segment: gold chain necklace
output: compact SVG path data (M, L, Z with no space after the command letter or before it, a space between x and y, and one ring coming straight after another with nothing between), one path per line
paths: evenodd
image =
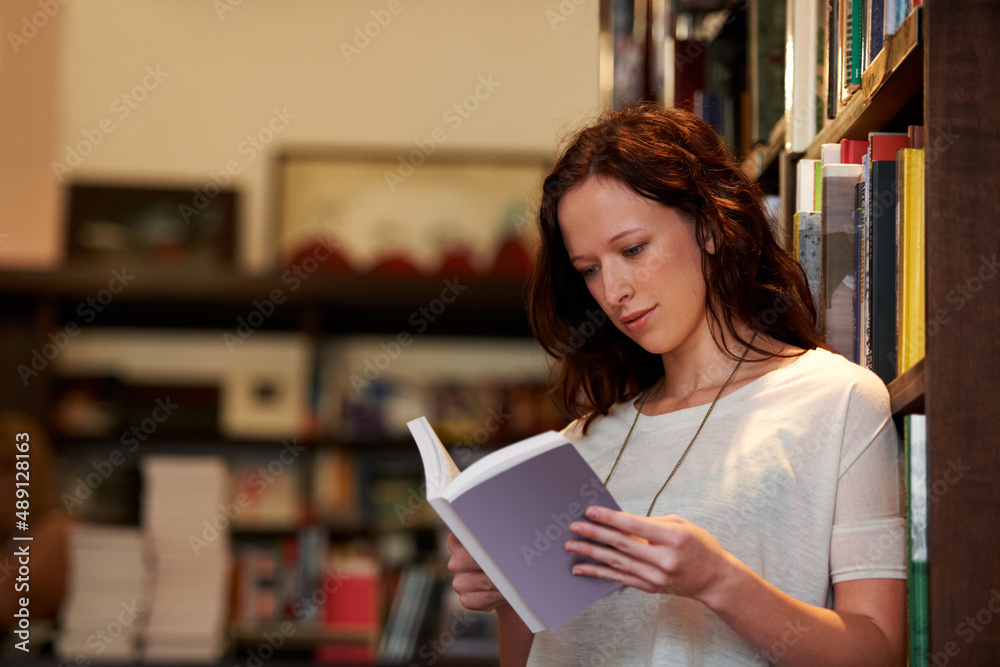
M659 497L683 462L717 403L745 359L757 336L757 332L754 332L749 344L728 378L715 397L693 437L659 490L654 497L645 516L650 517L654 506ZM604 483L606 487L620 461L647 400L655 387L657 383L645 392L637 409L637 414L619 451L615 461Z

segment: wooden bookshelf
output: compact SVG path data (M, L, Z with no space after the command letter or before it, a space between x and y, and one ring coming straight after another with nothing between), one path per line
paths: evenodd
M1000 178L1000 90L989 73L1000 67L1000 42L995 31L1000 22L1000 3L968 0L926 0L924 95L927 145L925 181L927 322L942 314L948 317L936 330L928 326L924 400L927 418L929 506L929 589L930 649L934 664L993 665L1000 663L1000 639L994 594L1000 589L1000 533L997 529L996 509L1000 502L1000 455L997 420L1000 391L1000 353L996 339L1000 324L1000 275L990 274L986 263L1000 258L1000 204L996 194ZM964 285L969 298L955 296ZM955 468L965 471L956 480Z
M865 84L818 134L802 156L778 155L778 161L820 157L821 144L865 138L871 131L904 131L911 123L925 126L926 319L926 357L888 385L894 417L917 413L927 414L929 517L928 534L930 649L932 664L1000 665L1000 632L996 631L995 595L1000 588L1000 539L995 514L1000 501L1000 461L996 421L1000 381L1000 349L995 338L1000 326L1000 224L1000 202L995 194L1000 180L1000 89L988 74L1000 68L1000 42L995 33L1000 21L1000 3L971 0L925 0L923 6L867 72ZM784 211L794 189L794 168L781 182Z
M890 404L892 414L897 417L908 414L919 414L924 412L925 377L925 358L916 364L889 384Z
M296 281L287 279L284 268L265 275L247 275L230 269L198 270L151 266L66 266L55 272L0 270L0 299L5 305L0 317L0 361L11 371L0 382L2 394L13 398L9 405L43 418L52 410L56 377L44 371L25 388L14 369L27 360L31 351L49 343L49 334L64 332L67 323L76 322L80 331L100 327L165 331L230 331L262 300L281 297L259 329L272 332L303 333L311 338L314 351L343 334L396 336L400 332L414 332L411 315L440 298L448 280L462 289L427 327L427 335L525 338L530 335L525 306L526 280L507 277L432 275L413 278L315 272ZM308 523L235 524L231 528L233 543L269 543L292 539L310 525L318 526L331 544L344 545L360 540L376 541L387 532L408 531L419 559L435 555L439 527L414 520L405 523L381 521L366 505L350 516L315 517ZM410 455L419 470L419 458L411 441L398 438L348 439L316 434L299 439L309 446L302 462L307 468L320 449L339 448L376 459L398 461ZM216 429L188 432L175 429L168 434L180 442L161 446L171 451L255 455L280 444L272 440L230 439ZM315 647L340 644L377 644L380 632L346 632L319 626L295 625L282 647L291 660L309 660ZM230 626L227 637L233 649L256 648L281 629L280 625ZM117 438L61 437L55 433L54 444L65 457L83 457L85 452L117 446ZM85 321L77 312L78 307L104 290L109 298L92 321ZM128 285L112 294L108 287L114 270L128 274ZM304 478L306 495L312 481ZM398 470L373 474L392 476ZM496 444L483 443L483 451Z
M744 172L757 181L773 167L783 149L785 142L785 120L783 116L771 130L767 143L755 146L745 158L742 163Z

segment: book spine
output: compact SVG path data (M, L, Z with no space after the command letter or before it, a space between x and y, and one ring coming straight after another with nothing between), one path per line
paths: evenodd
M900 150L898 174L900 197L898 209L899 243L898 259L900 288L898 298L898 313L897 326L899 334L898 355L899 373L903 373L925 356L925 278L924 274L925 252L924 204L923 197L924 154L922 149L908 149Z
M787 0L786 9L787 35L785 62L787 88L785 92L786 143L791 153L803 153L815 136L819 126L817 122L817 95L821 90L818 84L813 58L817 48L817 5L816 1Z
M904 419L904 459L907 506L908 551L907 564L907 606L909 630L909 665L929 665L928 570L927 529L928 519L927 453L926 448L926 415L907 415Z
M822 267L821 252L821 213L817 211L799 211L795 215L798 232L797 237L797 258L804 270L815 308L820 322L825 322L825 318L819 318L824 311L820 297L822 284L821 271ZM825 330L818 326L817 331L821 332Z
M853 330L854 258L855 233L854 212L854 186L860 175L861 165L832 164L823 166L822 254L824 288L823 301L826 314L826 343L835 351L854 361L853 346L854 334Z
M863 313L865 308L864 293L865 276L864 259L865 246L864 237L864 220L863 216L864 208L864 181L860 180L855 186L854 218L855 230L854 257L854 275L855 287L853 295L853 302L854 342L853 353L855 362L864 366L864 318Z
M839 107L839 60L838 45L839 25L838 14L839 0L828 0L826 8L826 30L825 34L826 52L825 56L826 102L826 115L829 120L835 118Z
M872 298L870 310L872 337L872 370L887 384L895 379L897 366L896 297L895 281L896 271L896 251L895 214L897 202L896 181L896 166L894 161L873 160L871 164L872 268Z

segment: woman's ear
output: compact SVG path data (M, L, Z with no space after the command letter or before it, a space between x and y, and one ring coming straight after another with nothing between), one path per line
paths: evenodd
M706 225L700 228L700 232L702 236L703 244L706 251L709 255L714 255L716 251L715 236L713 228L708 225Z

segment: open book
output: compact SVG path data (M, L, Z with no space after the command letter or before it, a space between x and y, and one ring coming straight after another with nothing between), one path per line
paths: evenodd
M421 417L407 424L418 446L425 470L428 501L533 633L556 629L592 603L621 587L618 583L571 574L572 566L586 558L564 551L563 544L576 537L568 530L572 521L583 520L586 507L596 505L620 509L595 472L568 441L552 430L495 451L460 472L425 418Z

